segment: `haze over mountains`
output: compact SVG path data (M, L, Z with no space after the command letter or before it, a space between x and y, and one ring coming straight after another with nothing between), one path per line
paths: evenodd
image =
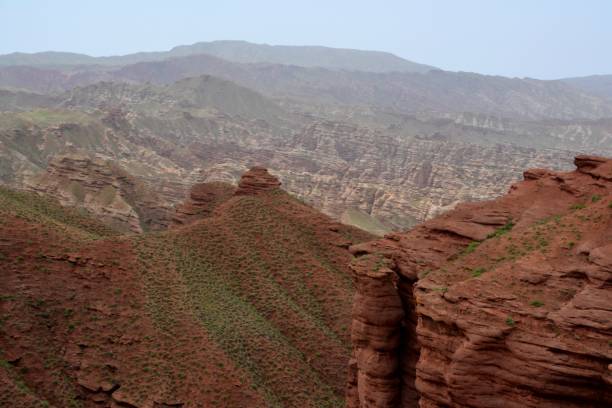
M241 42L214 42L176 48L167 53L138 54L97 62L98 58L59 54L4 55L0 57L0 86L37 92L58 92L104 80L143 82L166 84L187 77L209 74L233 81L271 96L301 100L310 103L373 105L403 113L426 111L440 112L457 111L459 106L465 111L535 118L595 118L610 115L610 101L602 100L562 81L544 81L486 76L476 74L444 72L437 69L414 67L414 63L383 53L320 48L324 55L317 55L319 48L262 46Z
M252 164L264 164L281 177L287 189L332 216L378 231L409 227L460 201L497 196L528 165L564 167L577 152L606 154L612 150L612 100L572 81L544 81L449 72L413 63L385 53L314 47L267 46L229 40L175 47L172 51L97 58L62 53L16 54L0 56L0 75L2 118L0 125L2 179L13 185L45 190L39 177L53 158L77 152L98 155L136 176L170 206L180 201L192 182L208 180L234 181Z
M562 79L563 81L594 95L597 95L605 98L612 99L612 75L592 75L592 76L569 78Z
M403 59L392 54L383 52L333 48L318 46L274 46L263 44L255 44L244 41L211 41L179 46L164 52L144 52L120 56L102 57L92 57L87 55L62 52L44 52L31 54L21 53L14 53L0 56L0 66L20 65L41 66L98 65L120 66L142 62L160 61L165 59L203 54L215 56L228 61L247 63L269 63L310 67L378 72L425 72L436 68Z

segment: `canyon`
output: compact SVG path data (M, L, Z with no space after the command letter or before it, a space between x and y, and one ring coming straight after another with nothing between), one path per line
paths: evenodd
M218 406L391 408L606 407L612 404L612 307L612 159L612 109L608 75L547 81L446 71L381 52L314 47L271 46L237 41L218 41L113 57L54 52L0 55L0 309L0 406L147 408Z
M148 223L165 225L194 183L220 182L236 184L241 174L254 165L265 166L281 179L286 190L334 218L381 235L389 231L409 228L455 206L458 202L487 199L497 196L528 167L568 168L576 152L612 154L612 124L608 119L535 122L528 120L499 119L482 114L429 115L359 114L361 108L354 108L351 120L345 108L325 117L308 116L300 108L285 106L259 93L218 78L205 76L181 80L171 85L158 86L106 82L75 89L50 99L23 102L22 108L0 113L0 179L7 185L55 194L66 204L79 206L102 216L105 209L75 198L68 199L56 186L74 183L74 179L88 179L89 186L99 186L92 194L101 195L106 182L94 166L70 167L84 155L106 163L138 184L140 195L159 201L155 214L142 221L135 206L132 215L117 215L117 222L135 233L150 227ZM64 163L62 172L53 168L58 161Z

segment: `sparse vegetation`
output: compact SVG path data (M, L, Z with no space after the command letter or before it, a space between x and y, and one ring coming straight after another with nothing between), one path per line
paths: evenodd
M498 228L492 233L487 236L487 239L500 237L506 234L511 231L515 224L512 219L509 219L504 225Z
M482 267L478 267L478 268L473 269L471 273L472 277L479 277L484 273L486 272L486 269Z
M245 370L257 390L264 395L271 406L283 406L312 401L315 406L338 406L342 404L341 392L344 380L333 367L342 364L348 353L347 330L337 325L338 317L350 309L352 283L347 272L339 269L329 245L317 238L312 219L302 220L293 217L294 199L286 194L275 192L268 198L241 197L224 206L222 221L212 218L193 226L187 234L161 234L137 241L148 294L148 309L159 328L165 331L174 331L183 309L193 310L199 323L235 364ZM385 259L381 256L372 261L375 268L383 268ZM184 282L184 287L173 287L166 280L171 277L173 282ZM327 350L325 355L317 354L322 346ZM308 355L313 360L309 363L304 362ZM344 265L349 263L348 253ZM305 338L299 334L309 332Z
M477 249L480 244L480 242L478 241L474 241L470 243L469 243L467 247L463 250L463 254L467 254L465 255L472 253Z

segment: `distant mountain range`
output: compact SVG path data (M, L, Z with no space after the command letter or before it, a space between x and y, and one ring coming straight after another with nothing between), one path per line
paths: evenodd
M562 81L591 94L605 98L612 99L612 75L591 75L593 76L578 77L562 79L564 80Z
M241 41L213 41L177 46L168 51L156 52L142 52L120 56L99 57L67 52L13 53L0 56L0 66L24 65L42 67L51 67L89 65L122 66L142 62L160 61L164 59L204 54L215 56L232 62L251 63L270 63L308 67L319 67L337 70L380 72L426 72L438 68L406 60L387 52L334 48L318 46L293 46L258 44Z
M0 68L0 87L44 93L60 93L73 88L102 81L167 84L189 77L211 75L228 80L275 98L281 98L293 104L375 107L396 113L411 114L423 112L437 114L470 112L518 118L539 119L547 118L562 119L594 119L612 116L612 100L588 93L563 81L543 81L434 70L426 73L404 72L388 72L342 71L316 67L304 67L267 63L237 63L206 54L189 56L113 67L94 65L75 67L8 66Z

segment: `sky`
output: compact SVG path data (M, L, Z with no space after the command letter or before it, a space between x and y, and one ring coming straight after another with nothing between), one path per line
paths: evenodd
M546 79L597 74L612 74L612 0L368 0L312 0L306 1L238 0L177 0L169 1L147 0L0 0L0 54L15 52L64 51L83 53L96 56L125 54L134 52L166 50L178 45L215 40L244 40L257 43L292 45L311 45L388 51L407 59L448 70L476 72L485 74Z

